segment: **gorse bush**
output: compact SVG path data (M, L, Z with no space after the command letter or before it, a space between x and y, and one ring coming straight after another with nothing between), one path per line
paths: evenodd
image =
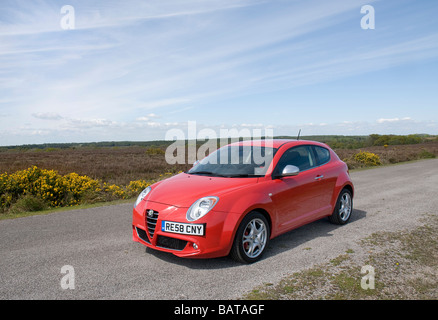
M43 209L47 207L57 207L77 205L83 203L121 199L128 199L134 197L142 190L154 182L142 180L132 181L126 186L121 186L104 182L74 173L70 173L66 175L60 175L57 171L42 169L34 166L25 170L21 170L11 174L4 173L0 175L0 212L4 212L10 209L21 211L35 211Z
M63 176L58 174L57 171L41 169L35 166L24 170L18 171L9 175L6 173L0 175L0 194L3 194L0 205L3 210L18 200L21 196L31 195L43 201L50 207L57 207L78 204L85 193L95 189L100 185L99 181L73 173Z
M149 147L146 151L146 154L149 155L164 155L165 153L166 152L162 149L161 148L152 146L153 147Z
M127 187L128 192L130 192L136 194L137 194L149 186L151 183L144 180L137 180L135 181L130 181L129 185Z
M354 160L366 166L376 166L381 165L380 157L377 155L373 153L364 151L360 151L360 152L354 155Z

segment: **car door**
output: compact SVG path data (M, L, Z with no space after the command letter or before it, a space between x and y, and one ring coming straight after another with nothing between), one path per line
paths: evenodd
M321 209L322 203L322 199L324 191L320 188L320 182L319 176L321 173L317 166L315 155L310 145L304 145L291 148L284 153L278 162L273 174L273 177L281 173L286 165L296 165L300 170L299 174L295 176L276 178L272 181L272 194L271 198L276 210L277 225L279 232L283 232L292 229L315 219Z
M318 178L317 189L318 187L317 193L321 195L320 200L321 206L321 210L328 215L331 214L332 209L331 205L331 201L335 186L337 181L338 171L335 163L331 159L330 151L326 148L319 146L312 146L316 161L316 173Z

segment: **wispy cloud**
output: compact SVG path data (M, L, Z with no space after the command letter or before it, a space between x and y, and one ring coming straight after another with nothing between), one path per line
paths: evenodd
M63 118L63 117L58 114L54 112L49 112L45 113L40 112L36 113L33 113L32 116L38 119L49 120L59 120Z
M228 124L287 126L309 124L309 128L329 129L333 123L347 124L341 121L355 121L354 109L357 101L363 99L359 92L372 87L366 83L354 93L344 92L342 107L320 95L321 89L338 82L340 88L349 84L349 78L395 69L401 76L405 67L438 60L438 35L434 20L423 18L424 13L412 0L407 0L410 10L402 11L396 1L383 2L375 0L286 1L219 0L83 1L75 0L68 2L75 8L76 30L63 30L60 25L62 4L54 0L0 2L0 124L4 133L16 133L23 123L36 123L33 127L35 133L66 132L81 132L79 138L117 136L118 128L135 135L126 125L141 129L160 128L192 119L211 125ZM379 17L376 30L366 32L360 28L360 7L364 4L374 4ZM405 105L403 112L389 112L374 115L377 122L368 115L367 122L376 125L403 123L407 125L409 121L383 121L402 117L407 114ZM428 100L418 93L418 97L429 110L437 109L433 93L429 93ZM334 112L318 113L305 105L335 108ZM305 86L312 95L297 94ZM264 110L253 106L266 103ZM342 114L343 118L336 120L334 114ZM379 105L388 105L388 98ZM293 119L283 116L293 114ZM294 119L298 116L308 119Z
M377 124L378 123L392 122L408 121L413 120L409 117L405 117L403 118L394 118L386 119L382 118L377 120Z
M227 10L257 5L263 1L235 0L211 0L207 2L196 0L187 0L183 2L175 0L159 1L154 0L146 1L118 1L114 0L98 1L81 1L71 0L70 5L74 8L75 20L75 29L80 30L103 28L126 27L142 21L164 19L206 14ZM0 35L7 36L28 35L63 31L60 23L63 16L61 9L65 4L55 1L28 1L18 0L13 7L5 4L0 6L2 11L0 27Z
M160 118L160 116L159 116L154 113L152 113L148 114L148 115L136 118L136 121L150 121L152 119Z

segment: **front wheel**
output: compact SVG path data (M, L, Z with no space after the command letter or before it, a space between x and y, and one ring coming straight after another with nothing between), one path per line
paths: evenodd
M246 263L253 263L261 258L268 244L270 236L270 230L268 221L260 212L250 212L242 221L237 231L236 235L230 254L233 259L239 262Z
M331 216L329 216L329 221L335 224L341 225L346 224L349 220L351 216L353 209L353 201L351 192L347 189L343 189L340 194L337 200L336 205L333 212Z

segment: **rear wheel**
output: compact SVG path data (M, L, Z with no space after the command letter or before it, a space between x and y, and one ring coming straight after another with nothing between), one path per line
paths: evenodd
M335 224L342 225L347 223L351 217L351 214L353 210L353 201L351 192L347 189L343 189L340 194L337 200L336 206L331 216L329 216L329 221Z
M242 221L237 231L236 235L230 254L233 259L239 262L246 263L253 263L261 258L269 242L270 232L269 224L266 218L260 212L250 212Z

